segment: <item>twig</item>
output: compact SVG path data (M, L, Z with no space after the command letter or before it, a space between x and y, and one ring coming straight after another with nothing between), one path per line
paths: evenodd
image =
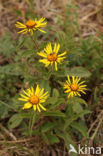
M12 140L16 141L17 140L15 136L10 132L1 124L0 123L0 127L6 134L12 138Z
M85 16L81 19L80 18L80 22L82 22L86 20L90 17L99 12L99 9L96 10L92 12L91 12Z
M103 112L102 110L100 114L99 114L97 118L92 124L89 130L88 129L88 133L89 135L94 126L101 117L103 113Z
M5 143L3 142L10 143L20 143L29 141L34 140L35 137L30 138L21 140L9 141L4 140L0 141L0 143Z
M97 127L96 127L95 131L91 137L91 140L94 140L95 137L101 124L103 119L103 116L102 116L99 122Z

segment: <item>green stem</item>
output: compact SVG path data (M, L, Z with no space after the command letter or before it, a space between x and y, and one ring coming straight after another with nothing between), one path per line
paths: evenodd
M30 137L32 134L32 132L33 126L35 122L36 113L34 112L30 112L32 113L31 116L29 123L29 131Z
M36 41L34 40L32 35L30 35L31 39L32 40L34 44L34 48L37 49L38 49L38 45Z
M11 109L15 110L12 106L0 100L0 104L1 103Z

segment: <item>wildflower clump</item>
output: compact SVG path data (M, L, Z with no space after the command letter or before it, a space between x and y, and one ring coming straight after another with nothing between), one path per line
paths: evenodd
M74 52L75 46L73 49L75 42L70 38L70 42L67 42L69 39L67 34L65 34L65 41L63 46L63 39L57 40L58 35L53 39L58 41L53 43L51 41L47 42L50 38L48 31L46 37L44 37L38 33L33 33L36 31L40 31L46 33L40 28L44 28L47 24L44 17L39 20L34 20L30 19L24 24L18 22L14 25L22 30L17 33L28 34L28 36L22 37L20 41L20 50L19 55L23 58L20 58L20 76L22 75L24 81L22 82L27 82L27 85L32 83L36 86L35 90L33 87L28 88L26 85L27 90L20 94L21 97L17 99L26 103L20 104L21 109L19 118L21 123L21 117L28 118L29 120L29 127L27 124L27 134L29 129L29 134L32 135L36 134L43 138L45 142L51 143L51 144L59 142L59 137L65 141L68 145L68 139L66 142L67 134L70 129L70 134L72 134L72 130L75 126L80 131L80 124L76 123L77 119L88 113L87 109L86 111L82 108L82 104L87 103L80 97L73 97L76 96L81 96L81 93L86 94L86 88L85 81L81 81L81 77L85 77L84 75L82 76L80 74L86 71L79 73L80 77L78 77L78 73L75 69L72 73L72 66L74 66L73 61L77 59L77 56ZM61 44L66 50L60 51ZM44 87L48 91L44 92ZM55 123L59 122L60 126ZM35 126L37 126L36 132L35 130ZM67 100L65 92L66 93L68 98ZM64 136L64 139L61 134L61 132ZM29 109L28 112L24 110ZM76 54L79 52L76 50ZM67 75L67 79L65 83L65 81ZM44 106L48 104L48 107ZM62 132L60 131L62 126ZM40 40L44 39L43 42ZM49 66L51 68L49 71ZM74 122L74 127L72 126ZM13 120L11 119L10 123ZM76 77L73 75L77 75ZM71 71L70 73L69 68ZM71 96L72 100L70 98Z

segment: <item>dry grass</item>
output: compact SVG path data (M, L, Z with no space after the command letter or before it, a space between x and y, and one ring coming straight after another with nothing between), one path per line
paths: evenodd
M54 23L55 23L57 15L63 14L64 11L67 4L71 4L71 0L32 0L32 5L29 3L28 2L30 1L24 0L20 2L19 0L11 0L5 1L7 0L1 0L0 5L0 35L4 35L6 33L4 32L10 31L14 33L12 34L16 34L14 24L17 20L20 20L25 21L25 13L28 12L30 7L32 7L32 9L33 13L38 15L43 16L47 18L50 23L51 21ZM72 1L72 3L76 4L79 8L78 10L79 16L79 23L81 27L81 31L82 31L84 37L88 36L91 34L95 35L97 31L103 32L103 15L102 17L103 1L101 0L80 0ZM21 16L17 16L16 12L18 12L22 15Z

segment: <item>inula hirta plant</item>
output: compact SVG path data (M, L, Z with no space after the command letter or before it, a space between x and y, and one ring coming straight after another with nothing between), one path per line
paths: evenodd
M58 70L57 65L58 62L60 64L66 57L65 58L66 52L60 53L62 54L57 54L59 53L60 45L61 44L56 44L55 42L54 47L55 48L52 48L51 43L48 43L46 47L45 47L43 52L38 52L37 54L41 56L42 57L44 58L42 59L40 59L39 62L41 62L46 65L44 66L47 67L50 65L52 66L55 65L56 72Z
M40 108L44 110L45 111L46 111L46 107L45 109L41 103L44 103L48 97L49 96L48 92L45 92L44 94L44 89L45 88L41 89L38 84L35 91L34 91L33 87L32 87L28 89L26 90L28 91L23 90L24 94L25 95L21 94L20 93L21 97L21 98L18 99L21 101L25 101L26 102L22 108L23 109L28 109L32 107L33 107L34 111L39 110L37 111L41 112Z
M35 19L35 20L30 19L24 24L18 22L14 25L22 30L18 33L26 34L27 40L24 39L22 43L25 43L20 52L21 52L23 48L23 54L25 66L23 66L25 76L24 77L24 81L27 81L28 86L26 84L26 89L21 91L18 101L21 101L20 105L21 109L19 115L20 113L20 120L24 115L24 118L28 117L29 121L28 127L31 135L33 130L35 130L34 125L38 125L38 132L35 131L37 135L39 135L45 139L43 140L48 140L48 134L51 142L57 142L62 132L63 136L65 141L67 137L67 132L72 128L68 129L68 125L75 121L82 116L88 113L88 111L85 112L81 105L84 100L80 98L81 94L86 94L86 88L85 81L82 81L78 74L76 73L69 75L69 66L68 62L72 62L72 57L69 58L67 48L65 43L66 51L62 50L62 46L60 49L61 44L56 41L54 43L50 41L48 43L49 38L47 32L47 38L42 42L37 40L43 38L36 33L33 32L38 31L45 32L40 28L44 28L47 24L47 22L45 22L45 18L42 17L40 20ZM80 124L76 126L76 121L73 126L80 130ZM35 89L32 87L27 87L32 84L37 85ZM61 106L65 107L63 112ZM60 124L60 128L56 123L58 122ZM78 99L77 103L74 101ZM65 81L67 75L67 79L65 83ZM74 74L77 75L75 78ZM79 96L78 98L74 96ZM62 131L60 130L62 126ZM67 59L71 58L71 60ZM27 69L27 73L25 72ZM39 124L40 120L40 126ZM80 104L79 102L80 99ZM46 135L47 132L47 137Z
M85 93L85 91L83 91L87 89L85 87L87 86L83 84L85 81L80 82L81 78L72 76L72 81L71 81L69 76L67 76L67 80L65 84L64 85L64 89L66 89L65 93L68 93L68 99L70 97L77 96L81 96L80 93L81 91L84 95Z
M21 22L17 22L15 25L16 27L22 29L22 30L17 33L27 34L25 33L30 32L31 35L33 35L33 32L38 30L44 33L46 32L41 29L41 28L45 27L47 24L47 22L44 22L45 18L41 18L40 20L34 19L36 20L29 19L25 24L19 23Z
M59 64L63 63L63 62L66 57L66 51L62 53L58 54L60 49L60 45L59 43L55 43L53 48L50 42L46 45L46 46L43 51L37 52L37 55L41 56L43 58L38 60L40 61L38 62L42 62L47 68L50 64L52 68L54 65L55 67L56 72L58 69L57 64ZM43 94L44 90L45 89L40 89L38 85L37 86L35 93L33 87L30 88L32 89L27 89L27 92L23 91L25 94L26 95L21 94L21 97L23 98L19 98L19 100L24 101L26 101L26 103L22 109L28 109L32 107L36 111L37 109L40 113L41 112L40 108L42 108L45 112L46 108L45 108L40 104L44 102L45 102L48 96L48 92L47 92ZM85 94L86 87L87 86L82 84L86 81L84 81L80 82L80 79L81 78L72 76L72 81L71 81L69 76L67 76L67 80L68 79L64 85L65 93L68 93L68 98L70 97L77 96L81 96L80 92L81 93ZM19 22L16 23L15 26L21 29L24 29L19 32L19 33L26 34L24 33L30 32L30 35L33 35L33 32L37 30L44 32L44 31L39 28L41 28L46 26L47 24L48 23L43 21L46 19L42 17L40 20L34 20L30 19L25 23L27 24L23 24Z

